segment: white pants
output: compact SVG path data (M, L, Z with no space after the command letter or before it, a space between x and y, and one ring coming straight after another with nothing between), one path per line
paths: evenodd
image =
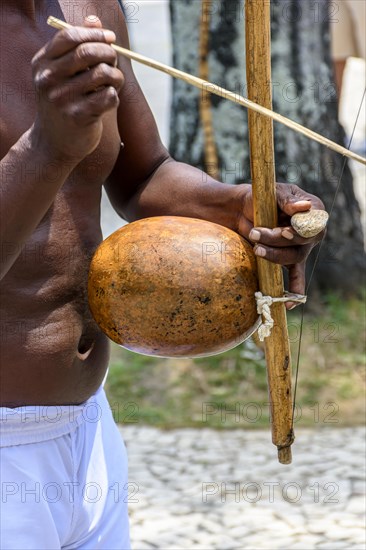
M102 387L95 395L81 406L23 407L15 409L0 408L0 433L1 499L0 522L1 530L0 549L5 550L61 550L82 549L125 550L130 548L127 508L128 489L127 484L127 460L125 447L115 423Z

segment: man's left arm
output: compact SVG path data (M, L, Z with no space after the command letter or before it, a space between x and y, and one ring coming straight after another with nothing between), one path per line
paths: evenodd
M120 104L118 110L118 129L124 146L121 150L115 166L106 183L105 188L115 210L124 218L129 221L151 216L166 215L174 215L198 218L218 223L236 231L252 241L255 246L254 250L259 255L265 255L269 260L288 266L290 274L290 288L292 292L303 293L305 285L305 260L313 246L322 236L311 239L304 239L296 234L290 226L290 216L299 211L304 211L310 208L323 208L321 201L317 198L304 192L296 186L281 184L277 185L277 197L280 211L281 227L270 230L260 227L253 233L253 214L251 185L243 184L234 186L216 181L197 168L173 160L161 142L153 116L135 77L129 60L120 55L119 66L125 77L125 84L120 93ZM117 41L129 49L127 30L124 22L119 28Z

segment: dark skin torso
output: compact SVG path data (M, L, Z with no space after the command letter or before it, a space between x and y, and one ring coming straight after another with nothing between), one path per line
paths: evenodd
M104 115L104 130L102 139L96 150L77 167L59 191L52 206L25 245L21 255L1 282L1 405L13 407L28 404L82 403L99 387L105 374L108 362L108 342L95 323L88 308L86 289L90 258L102 239L100 224L100 202L102 186L115 163L120 149L120 138L114 112ZM55 35L55 31L38 19L37 24L23 15L21 23L19 13L2 30L2 45L11 45L10 49L2 46L1 62L3 82L19 83L17 90L2 102L1 125L1 159L33 122L37 110L31 72L31 59L36 52ZM53 15L62 16L61 11ZM14 47L14 36L18 41Z

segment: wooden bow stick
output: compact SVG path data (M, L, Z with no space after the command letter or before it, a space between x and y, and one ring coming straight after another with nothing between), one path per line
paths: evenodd
M274 326L271 334L265 340L265 350L271 414L272 440L277 447L279 463L291 464L291 445L294 441L292 392L291 387L291 360L285 307L283 303L274 303L271 309ZM275 179L273 124L271 119L253 111L248 112L251 167L253 192L254 226L275 228L277 224L277 207ZM246 66L248 93L250 99L263 105L268 109L272 109L271 78L270 6L269 0L246 0L245 12ZM284 293L282 266L257 258L260 291L266 296L281 297Z
M159 62L125 48L112 44L113 49L123 56L160 71L181 80L198 88L204 93L211 93L220 97L224 98L258 113L262 114L270 119L277 121L317 142L322 144L339 153L356 161L366 165L366 158L362 157L327 138L271 110L222 87ZM52 16L50 16L47 21L49 25L57 29L63 30L72 28L73 26Z

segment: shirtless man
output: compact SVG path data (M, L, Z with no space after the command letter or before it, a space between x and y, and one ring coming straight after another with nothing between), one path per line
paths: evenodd
M104 548L129 548L126 496L126 457L101 386L108 366L108 341L95 324L88 309L86 289L89 260L102 238L100 223L100 203L103 184L117 213L129 221L153 215L183 215L211 220L234 229L254 242L256 253L289 268L291 291L304 293L304 266L307 255L320 237L310 240L300 238L288 225L289 216L298 211L324 207L319 200L294 186L278 185L278 206L287 217L286 228L253 230L250 185L230 186L202 176L200 170L174 161L162 145L151 113L127 60L117 56L109 44L116 42L128 48L127 29L117 0L103 1L103 24L96 18L85 18L85 14L98 13L100 3L87 0L50 2L41 0L1 1L2 18L1 191L1 427L2 549ZM45 23L50 14L79 26L73 30L56 32Z

